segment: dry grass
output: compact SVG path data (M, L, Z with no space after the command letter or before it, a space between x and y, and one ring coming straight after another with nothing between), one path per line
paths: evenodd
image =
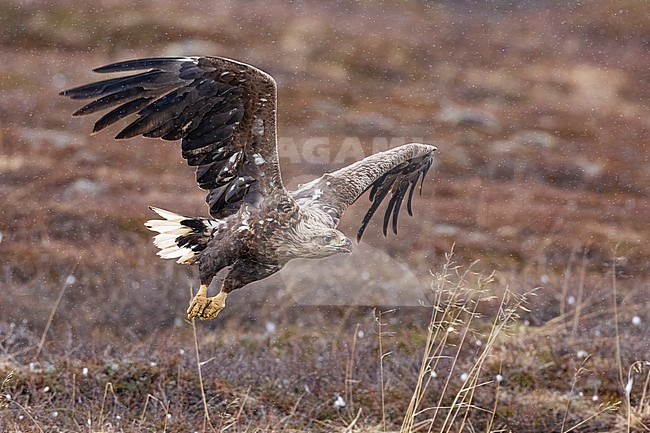
M507 290L502 298L489 333L483 336L472 322L481 319L478 309L481 303L492 301L494 297L489 294L489 286L493 281L492 275L486 278L471 273L471 268L459 274L459 269L453 266L450 255L434 283L432 316L430 321L420 369L414 393L406 413L400 432L410 432L414 430L464 431L468 426L467 422L471 418L470 425L488 416L486 431L490 431L497 411L483 408L474 404L475 392L479 389L494 384L495 408L498 403L498 389L503 378L500 373L492 378L485 378L482 371L486 360L490 355L499 335L503 332L505 327L518 318L517 310L522 309L528 295L520 295L511 300L512 293ZM462 352L473 338L478 348L473 365L465 372L456 368ZM435 406L421 407L428 388L438 385L440 396ZM461 382L459 390L450 389L450 385L458 375ZM468 280L475 280L474 285Z
M381 315L352 313L349 322L335 330L328 326L333 316L313 316L308 328L285 323L279 332L244 331L238 324L228 323L215 334L194 333L194 325L164 332L164 336L139 343L129 351L106 347L104 354L94 355L85 349L67 353L45 352L39 361L21 362L37 349L39 338L21 326L2 329L5 378L1 385L4 407L0 420L15 431L48 431L56 427L62 431L175 431L189 427L202 431L276 431L280 430L335 431L532 431L642 431L647 426L649 380L644 342L636 349L627 324L621 323L620 340L613 334L595 339L598 323L608 316L615 318L614 308L598 316L581 315L592 330L592 341L572 335L572 317L537 327L526 326L529 307L537 303L533 292L520 296L501 286L497 275L483 276L469 268L458 267L449 258L439 274L432 276L430 307L422 307L431 317L427 326L411 328L399 310ZM617 342L622 344L622 365L611 355ZM620 384L618 369L626 371L626 384ZM23 340L24 352L11 345ZM121 353L121 358L108 354L111 350ZM333 407L338 398L346 405ZM490 319L478 311L489 311ZM504 293L498 300L492 293Z
M0 95L0 291L0 431L123 432L176 431L503 431L528 432L647 431L650 417L648 303L650 248L648 85L648 8L645 2L612 2L567 6L541 4L471 9L452 2L305 3L293 9L280 2L177 3L109 1L98 5L74 0L45 7L38 2L7 1L0 5ZM398 137L419 137L440 147L435 173L415 205L417 218L401 220L400 237L384 240L374 225L354 259L298 265L290 272L232 295L218 322L189 325L181 312L196 278L192 270L158 260L143 224L150 204L189 214L203 214L203 193L198 191L174 144L139 140L115 144L107 133L89 137L90 121L69 118L74 105L55 96L60 89L88 81L91 68L123 58L190 53L226 55L262 66L277 78L280 90L280 135L286 139L282 162L289 185L343 164L345 143L360 143L364 152ZM309 163L305 140L326 136L329 163ZM365 209L363 198L342 220L342 229L353 234ZM353 302L300 303L325 293L335 300L353 292ZM456 264L444 266L453 245ZM347 406L334 408L337 394ZM417 298L436 308L417 305Z

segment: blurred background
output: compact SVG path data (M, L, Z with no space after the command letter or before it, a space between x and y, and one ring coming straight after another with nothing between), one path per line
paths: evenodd
M103 78L91 69L116 61L147 56L214 55L233 58L259 67L274 76L279 86L280 157L285 181L290 187L379 150L413 141L435 144L440 149L421 196L414 200L415 217L401 216L399 236L382 237L380 214L352 256L294 263L280 274L233 293L218 320L200 324L202 330L251 329L259 333L296 323L325 333L333 317L343 322L374 307L404 307L396 321L414 322L431 282L453 249L455 262L487 273L497 271L497 295L507 287L518 293L541 287L523 320L539 326L584 304L586 313L610 304L612 276L619 285L622 323L648 324L650 248L650 131L650 5L644 1L382 1L376 2L206 1L4 1L0 2L0 316L0 348L12 363L28 362L54 310L44 348L47 356L63 353L86 357L123 353L128 345L189 332L184 309L197 282L195 269L159 259L143 222L152 217L148 204L186 215L205 215L204 194L195 184L193 170L183 164L178 144L140 138L114 142L119 125L91 137L93 118L71 118L79 104L57 96L60 90ZM340 229L353 236L369 203L364 196L345 215ZM648 326L629 326L630 352L648 354ZM612 322L584 320L577 331L609 333Z
M104 78L90 71L109 62L146 56L220 55L251 63L272 74L278 81L280 153L284 177L290 187L376 151L416 140L439 146L436 164L415 204L415 217L401 219L399 236L381 237L381 217L372 225L356 255L295 264L290 269L231 298L256 298L261 302L282 303L289 286L289 299L317 299L310 290L324 287L341 294L349 288L365 287L361 304L400 305L377 294L404 293L404 305L417 305L417 284L428 287L429 271L436 271L453 245L457 257L520 280L545 276L546 285L555 282L572 262L586 262L589 272L603 273L617 256L619 273L638 277L649 264L648 65L649 12L646 2L599 2L596 7L550 2L303 2L121 2L4 2L0 6L2 61L0 68L0 186L4 200L0 216L3 291L11 302L1 302L0 320L11 321L26 318L40 327L62 284L71 274L74 278L60 307L75 313L65 326L87 330L113 321L130 323L136 330L180 318L196 273L186 267L159 260L143 222L152 217L148 204L190 215L205 215L204 193L195 186L192 169L183 164L177 144L140 138L114 142L119 126L90 137L93 118L70 118L79 104L56 96L61 89ZM364 197L345 215L341 228L353 236L369 203ZM554 293L545 294L551 304L559 302Z

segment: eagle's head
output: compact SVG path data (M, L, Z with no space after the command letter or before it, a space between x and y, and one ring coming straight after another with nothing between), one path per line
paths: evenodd
M286 256L293 258L324 258L339 253L350 253L353 247L352 240L347 237L340 231L332 228L316 224L297 224L293 229L283 234L283 238L281 243L277 244L276 251L279 255Z
M324 258L339 253L351 253L353 245L352 241L340 231L332 227L333 223L331 216L316 209L302 209L297 218L290 219L285 226L270 225L265 229L270 229L268 243L272 246L273 252L282 261L297 258Z
M330 228L323 228L322 230L315 233L311 233L311 238L309 242L310 249L313 255L312 257L324 257L343 252L348 253L352 252L353 246L352 240L350 239L338 230Z

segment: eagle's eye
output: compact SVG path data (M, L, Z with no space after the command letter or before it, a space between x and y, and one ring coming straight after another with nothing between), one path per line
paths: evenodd
M333 238L332 236L325 236L324 238L324 242L328 244L332 242Z

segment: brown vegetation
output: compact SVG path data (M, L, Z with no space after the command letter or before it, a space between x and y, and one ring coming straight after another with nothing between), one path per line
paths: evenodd
M647 431L650 424L649 352L650 212L649 130L650 10L646 2L625 1L566 6L543 2L491 2L489 7L467 2L308 2L290 7L281 2L128 2L119 0L91 3L73 0L56 4L8 0L0 4L0 258L0 431L376 431L406 429L422 431ZM148 204L190 215L204 214L204 194L195 187L192 170L182 164L176 144L140 139L114 143L109 132L90 137L91 120L69 117L77 105L56 96L61 89L92 80L91 68L125 58L183 54L221 55L252 63L272 73L279 82L283 172L290 185L349 161L357 153L415 138L439 146L437 165L415 205L416 217L401 220L399 237L382 238L379 224L372 224L356 256L296 264L279 275L234 293L217 321L193 325L184 320L183 309L196 282L192 269L159 260L143 222L149 218ZM363 197L343 219L342 229L353 235L366 208ZM306 141L322 137L320 159L306 152ZM445 313L431 323L434 303ZM203 364L198 375L195 342Z

